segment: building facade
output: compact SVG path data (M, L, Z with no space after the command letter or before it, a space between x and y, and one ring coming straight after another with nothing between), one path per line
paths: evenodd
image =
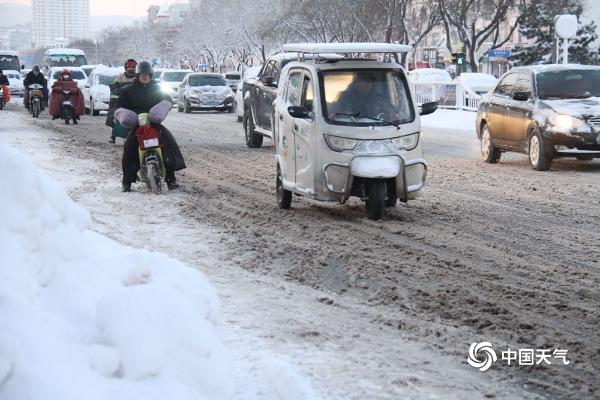
M88 39L90 36L90 23L89 0L32 0L33 16L33 21L32 25L34 46L38 47L45 46L63 46L74 40L81 39Z

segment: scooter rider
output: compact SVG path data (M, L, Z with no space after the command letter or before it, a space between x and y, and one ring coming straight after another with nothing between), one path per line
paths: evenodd
M111 100L109 104L109 108L106 119L105 124L111 128L111 135L109 142L114 144L115 140L114 129L115 131L114 113L117 102L116 100L125 87L133 83L136 77L135 71L137 64L136 60L132 59L128 59L124 65L124 72L116 76L112 83L109 87L111 92Z
M84 106L83 95L76 82L71 78L69 69L65 68L61 73L59 80L55 81L52 87L52 99L49 110L53 118L54 119L63 118L61 106L62 102L63 90L70 90L70 101L72 105L73 116L72 114L73 124L77 124L84 111Z
M9 86L9 82L7 77L3 74L3 70L0 70L0 86L5 85Z
M131 129L125 140L122 161L123 176L122 185L122 191L127 192L131 191L131 183L137 181L137 173L140 167L140 162L138 154L138 144L134 129L137 124L137 115L141 113L148 113L151 124L160 134L159 142L163 147L163 157L166 174L165 180L170 191L180 186L176 182L174 172L186 168L184 160L178 145L170 131L160 124L172 107L172 103L169 95L162 92L160 86L152 80L153 69L150 63L142 60L136 67L136 79L134 83L123 90L118 100L115 118L123 125Z
M47 106L48 102L48 91L46 78L42 74L38 65L35 65L32 69L26 76L23 82L25 88L24 95L24 106L29 110L29 92L28 87L32 84L38 84L42 86L43 94L44 98L43 99L44 104Z

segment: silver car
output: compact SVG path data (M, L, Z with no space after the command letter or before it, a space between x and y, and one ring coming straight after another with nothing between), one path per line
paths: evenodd
M177 107L179 112L191 113L194 110L217 110L226 111L231 113L234 109L234 92L227 84L226 80L221 74L213 73L188 73L179 86L177 92Z

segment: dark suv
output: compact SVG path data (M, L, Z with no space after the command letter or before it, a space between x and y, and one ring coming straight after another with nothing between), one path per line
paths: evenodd
M514 68L505 74L494 89L483 98L477 112L476 127L478 136L481 141L481 151L483 160L489 163L495 163L499 161L502 152L510 151L528 154L532 168L539 171L551 169L552 159L562 157L575 157L581 160L587 160L600 157L600 67L579 65L538 65Z

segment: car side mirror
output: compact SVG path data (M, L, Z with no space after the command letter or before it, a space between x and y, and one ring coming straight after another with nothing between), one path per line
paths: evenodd
M420 115L423 116L431 114L436 111L438 104L437 102L429 102L427 103L423 103L420 108Z
M288 108L288 112L290 116L294 118L305 119L312 118L312 113L308 111L305 107L299 106L291 106L289 107Z
M274 81L274 77L272 76L265 76L261 78L261 82L262 81L264 85L269 86L277 86L275 82Z
M531 92L527 91L515 91L513 94L513 99L517 101L526 101L530 99L531 97Z

